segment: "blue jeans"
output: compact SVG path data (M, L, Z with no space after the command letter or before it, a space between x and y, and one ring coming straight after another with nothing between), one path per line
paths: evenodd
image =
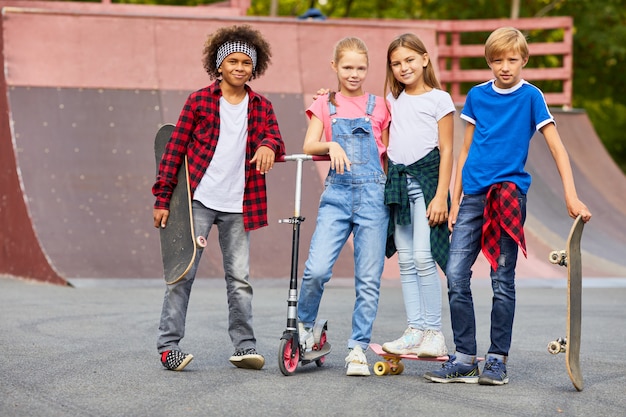
M252 325L252 301L253 291L249 281L249 233L244 230L242 213L228 213L216 211L208 208L194 200L192 206L194 225L196 236L203 236L207 237L213 224L217 225L225 275L229 313L228 318L228 333L235 348L245 348L257 347ZM164 297L157 342L157 350L161 353L167 350L178 350L178 344L184 336L186 316L191 290L202 254L202 248L198 248L195 262L188 274L181 280L175 284L167 285Z
M383 174L377 182L366 182L355 184L327 181L320 203L315 231L311 241L309 255L305 265L298 305L298 318L306 326L312 326L316 320L325 284L330 280L333 267L350 234L354 235L355 279L356 298L352 319L352 334L347 347L352 348L359 344L365 351L371 339L373 324L377 313L381 276L383 272L388 218L388 210L384 203L384 194L385 178Z
M411 225L395 225L394 240L398 254L398 259L402 289L408 325L416 329L427 330L441 330L442 291L440 278L431 252L430 229L426 215L426 206L424 196L419 183L415 178L407 176L407 184L409 200L411 211Z
M471 269L481 249L481 241L484 209L486 201L486 194L465 195L462 200L457 220L452 233L449 259L447 269L448 293L452 326L457 354L475 356L477 352L475 315L470 282L472 274ZM490 334L491 344L487 353L508 356L511 343L513 322L516 302L515 287L515 270L518 253L517 243L502 231L500 242L501 255L498 259L498 269L490 272L493 294L491 316L491 329ZM526 216L526 195L520 193L519 198L523 224Z

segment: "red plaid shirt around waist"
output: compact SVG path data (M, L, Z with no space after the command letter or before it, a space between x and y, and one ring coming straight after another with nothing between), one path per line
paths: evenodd
M487 193L485 207L483 216L484 220L482 231L482 251L495 272L498 267L498 259L500 255L500 247L499 243L502 230L506 233L520 246L525 257L527 256L521 209L518 198L518 190L516 185L511 182L503 182L491 186Z

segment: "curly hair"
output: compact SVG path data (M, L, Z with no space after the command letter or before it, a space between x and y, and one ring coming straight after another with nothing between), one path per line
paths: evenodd
M211 79L215 79L220 77L217 65L217 53L220 46L227 42L234 42L239 41L255 47L257 55L257 63L252 75L252 79L256 78L264 74L271 61L271 49L269 44L263 37L259 31L254 29L248 25L232 25L234 26L223 27L208 36L203 49L203 67Z

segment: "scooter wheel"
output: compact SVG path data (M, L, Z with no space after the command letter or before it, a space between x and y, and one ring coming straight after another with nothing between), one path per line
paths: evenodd
M323 348L327 341L327 336L326 331L322 331L321 335L320 336L320 340L318 344L320 350ZM321 356L323 357L318 358L315 362L318 367L320 367L324 364L326 356Z
M279 367L283 375L288 376L292 375L295 371L297 367L299 360L299 350L296 346L294 351L293 346L293 341L290 339L281 339L279 349L278 361Z

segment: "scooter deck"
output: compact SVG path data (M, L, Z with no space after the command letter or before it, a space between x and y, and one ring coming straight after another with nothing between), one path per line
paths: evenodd
M327 342L322 346L322 349L318 350L312 350L304 353L302 357L303 362L304 361L314 361L330 353L331 349L331 344Z

